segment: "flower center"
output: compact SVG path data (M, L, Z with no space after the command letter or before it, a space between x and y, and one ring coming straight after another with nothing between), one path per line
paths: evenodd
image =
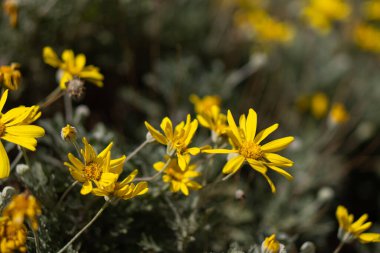
M239 153L246 158L249 158L257 160L261 159L263 156L264 155L260 145L259 145L252 141L247 141L243 143L239 150Z
M6 128L5 124L1 122L1 120L0 121L0 137L2 137L5 133ZM0 117L1 118L1 115Z
M102 171L98 164L94 162L92 162L90 163L84 167L83 172L86 178L90 180L96 180L96 181L100 180L101 174L102 176Z

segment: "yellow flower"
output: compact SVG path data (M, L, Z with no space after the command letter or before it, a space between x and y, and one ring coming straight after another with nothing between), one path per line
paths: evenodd
M366 18L370 20L380 20L380 1L378 0L369 0L371 1L366 1L363 5L363 11Z
M0 83L4 85L7 88L11 90L17 90L19 87L21 80L21 74L19 70L20 65L16 63L13 63L9 66L0 66Z
M15 224L9 217L5 216L0 218L0 252L4 253L23 252L27 252L26 244L27 240L27 232L26 227L22 224Z
M302 12L303 16L310 26L318 31L323 34L326 34L330 32L332 25L333 21L343 21L347 19L351 12L351 7L343 0L310 0L309 5L305 6Z
M264 176L270 185L272 192L277 191L271 179L267 175L268 168L284 176L289 180L293 178L291 175L279 167L289 167L293 166L293 162L285 157L273 153L285 149L294 139L294 137L286 137L272 141L263 145L260 144L266 137L278 128L278 124L275 124L263 130L256 135L257 121L257 114L253 109L249 109L248 117L241 115L239 122L239 127L237 127L232 115L230 111L228 111L227 118L230 129L229 134L230 139L234 149L216 149L204 150L205 153L210 153L233 154L234 156L225 165L223 169L223 174L233 174L237 172L243 164L244 162L248 162L249 165Z
M227 122L227 118L225 114L221 113L220 112L220 108L217 106L213 106L208 114L199 114L198 113L197 118L200 124L201 125L206 128L210 129L212 132L213 141L215 141L216 137L218 137L226 134L228 129Z
M339 228L338 237L341 240L345 243L349 243L356 239L357 239L362 243L380 242L380 234L376 233L362 233L367 230L372 226L372 222L366 222L368 218L367 214L362 215L358 220L354 222L354 218L353 214L349 214L347 210L344 206L338 205L336 212L336 216L339 224Z
M203 188L200 184L192 180L192 179L200 176L202 173L195 171L197 165L193 164L190 164L190 156L186 154L185 158L187 164L189 164L185 170L179 169L178 163L175 158L170 161L166 169L162 178L165 183L170 183L170 191L175 192L181 191L184 195L189 196L189 189L193 190L197 190ZM160 171L165 167L165 163L161 161L154 163L153 167L155 170Z
M18 1L16 0L5 0L3 4L4 13L9 16L9 20L12 27L16 27L17 26L18 16Z
M218 96L206 96L202 98L199 98L197 95L193 94L191 95L190 96L190 100L194 105L195 112L198 114L209 114L211 113L211 109L214 105L215 106L219 107L221 104L221 98Z
M62 60L59 59L57 55L51 47L44 47L43 52L43 56L45 63L53 67L60 69L62 73L60 80L60 88L64 90L68 81L72 80L76 77L80 78L93 83L99 87L103 87L103 75L99 72L99 68L92 65L85 66L86 64L86 58L84 54L79 54L75 56L73 50L64 50L62 54Z
M255 35L255 39L262 43L271 42L286 43L292 40L294 36L294 30L292 26L285 22L281 22L270 16L267 12L262 9L256 9L248 12L244 11L239 12L235 14L235 22L241 27L245 27L252 31Z
M8 93L7 89L2 95L0 99L0 139L2 139L14 143L32 151L36 150L37 141L36 138L42 137L45 133L43 128L35 125L29 125L33 122L39 118L41 114L38 106L34 106L30 107L21 106L12 109L5 113L2 113L3 108L7 99ZM9 158L0 140L0 178L8 177L10 170Z
M101 153L97 154L93 147L89 144L86 138L83 138L84 149L81 149L81 153L83 158L83 162L70 153L68 154L68 158L71 163L65 161L64 165L68 167L70 172L74 179L83 184L82 186L81 193L83 195L89 194L93 188L93 183L98 183L100 182L106 185L110 182L121 173L123 165L127 157L123 156L117 159L112 160L110 159L111 153L111 149L114 143L110 143Z
M160 143L167 146L167 154L170 156L176 155L178 159L178 163L181 169L185 170L188 165L184 155L189 154L193 155L197 155L200 151L200 147L195 147L189 148L188 145L190 144L198 126L198 122L195 118L192 122L190 115L187 115L186 123L182 121L173 129L172 121L167 117L164 118L161 123L160 126L164 133L164 135L154 128L147 122L145 120L145 124L148 130L155 140Z
M323 118L326 114L328 110L329 102L329 100L326 94L321 92L316 92L311 98L310 106L312 115L317 119L319 119Z
M278 253L282 252L280 243L276 240L276 238L275 234L270 235L272 236L266 237L261 246L261 252L264 253Z
M92 193L97 196L103 196L111 198L114 197L125 200L133 198L137 196L142 195L148 192L148 185L145 181L137 183L136 185L132 182L139 171L135 170L121 182L117 182L119 174L115 174L117 175L109 180L111 181L105 183L101 181L96 182L97 188L92 189Z
M61 138L64 140L73 141L75 140L77 136L77 132L76 128L71 126L72 125L67 124L66 126L62 128L61 133Z
M336 124L340 124L344 123L349 120L349 114L346 109L344 105L340 103L334 103L332 106L331 111L330 109L329 117L332 123Z
M7 216L12 220L14 224L22 225L26 216L28 218L34 230L38 230L38 223L37 216L41 215L41 209L35 197L27 193L23 193L17 195L13 197L9 204L4 208L3 212L3 216Z
M380 53L380 29L372 25L370 25L362 23L354 27L354 34L353 32L354 41L358 46L364 50L371 52L378 53Z

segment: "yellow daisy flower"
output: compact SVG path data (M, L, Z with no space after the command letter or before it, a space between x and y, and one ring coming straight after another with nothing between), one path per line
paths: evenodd
M366 222L368 218L367 214L362 215L358 220L354 222L354 218L353 214L349 214L347 210L343 205L338 205L336 212L336 216L339 223L339 228L338 237L341 241L345 243L349 243L356 239L357 239L362 243L380 242L380 233L362 233L367 230L372 226L372 222Z
M32 151L36 151L37 140L35 139L44 136L44 128L30 124L36 120L41 116L38 106L34 106L30 107L21 106L12 109L5 113L1 113L6 102L8 95L8 89L2 95L0 99L0 139L2 139L14 143ZM0 179L8 176L10 172L10 165L8 156L4 147L0 140Z
M125 200L133 198L137 196L142 195L148 192L148 185L145 181L137 183L136 185L132 182L139 171L135 170L123 180L121 182L117 182L119 175L119 173L109 181L104 184L102 180L98 182L95 181L97 188L92 189L92 193L97 196L102 196L111 198L114 197Z
M6 65L0 66L0 83L4 85L7 88L11 90L17 90L19 87L21 80L21 74L19 70L20 65L16 63L13 63L9 66Z
M272 236L266 237L261 246L261 252L264 253L280 253L280 244L276 239L276 238L275 234L270 235Z
M194 109L197 114L208 114L211 112L211 108L214 106L218 106L218 108L221 104L221 99L220 97L215 95L213 96L206 96L202 98L201 98L194 94L192 94L189 99L194 105Z
M51 47L44 47L43 52L43 56L45 63L53 67L60 69L62 73L60 80L60 88L64 90L66 89L66 83L76 77L83 79L92 83L99 87L103 87L103 75L99 72L99 68L92 65L86 66L86 56L83 54L79 54L75 56L73 50L64 50L62 54L62 60L59 59L57 55Z
M9 204L4 208L3 212L3 216L9 216L15 224L22 225L26 216L28 218L34 230L38 230L38 223L37 216L41 215L41 209L35 197L27 193L23 193L17 195L13 197Z
M17 224L8 217L4 216L5 217L0 217L0 252L4 253L23 252L21 253L27 252L26 244L27 240L27 232L26 227L22 224Z
M200 125L211 130L213 139L215 141L216 137L218 137L226 134L228 129L227 122L227 118L225 114L221 113L220 112L220 108L217 106L212 106L210 113L206 114L199 114L197 115L197 119Z
M18 0L5 0L3 3L3 9L5 14L9 16L9 21L12 27L16 27L17 25L18 20L19 2Z
M285 167L285 168L293 166L293 162L290 160L280 155L273 153L285 149L294 139L294 137L286 137L272 141L263 145L260 144L266 137L278 128L278 124L275 124L263 130L256 135L257 119L257 114L253 109L249 109L248 117L246 119L245 115L241 115L239 122L239 127L237 127L232 115L230 111L228 111L227 118L230 129L229 134L230 139L233 146L232 150L224 149L215 149L205 150L202 152L209 153L234 154L234 157L229 160L225 165L223 169L223 173L228 174L233 174L237 172L243 164L244 162L248 162L249 165L264 176L270 185L272 192L277 191L271 179L267 175L268 168L284 176L289 180L293 178L291 175L279 167Z
M342 124L348 121L350 117L350 116L345 107L342 103L334 103L330 111L329 116L330 121L334 124Z
M83 158L83 162L70 153L68 154L68 158L70 162L65 162L64 165L68 167L71 174L74 179L83 184L80 192L83 195L89 194L93 188L93 182L98 184L100 180L105 186L121 173L123 165L127 157L123 156L117 159L112 160L110 159L111 153L111 149L114 143L110 143L101 153L97 154L93 147L89 144L86 138L83 138L84 149L81 149L81 153Z
M163 119L160 126L164 133L164 135L154 128L147 122L145 120L145 124L148 130L155 140L160 143L167 146L167 154L170 156L176 155L178 159L178 163L181 169L185 170L188 165L184 155L189 154L193 155L197 155L200 151L200 147L195 147L189 148L188 145L190 144L198 126L198 122L195 118L192 122L190 115L187 115L186 123L182 121L173 129L172 121L167 117Z
M189 164L185 170L183 170L179 167L176 159L172 159L166 169L162 178L164 182L169 183L170 185L170 191L175 192L181 191L184 195L189 196L189 189L193 190L197 190L203 187L199 184L191 179L201 176L201 173L196 171L195 172L196 166L195 164L190 164L190 156L186 154L185 158L187 164ZM154 163L153 167L157 171L161 171L165 165L165 163L161 161Z

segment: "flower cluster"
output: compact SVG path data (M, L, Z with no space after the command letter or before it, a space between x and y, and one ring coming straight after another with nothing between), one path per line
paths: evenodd
M9 204L5 207L0 218L0 251L5 253L20 252L26 252L27 250L26 246L27 236L27 229L25 225L25 219L27 219L30 225L31 229L36 230L38 229L38 223L37 218L41 213L41 209L34 196L30 195L29 193L22 193L13 197Z

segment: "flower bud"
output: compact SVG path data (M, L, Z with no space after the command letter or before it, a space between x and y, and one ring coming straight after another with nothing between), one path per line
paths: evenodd
M66 141L72 141L76 140L77 136L77 132L76 128L68 124L66 126L62 128L61 133L61 138Z

